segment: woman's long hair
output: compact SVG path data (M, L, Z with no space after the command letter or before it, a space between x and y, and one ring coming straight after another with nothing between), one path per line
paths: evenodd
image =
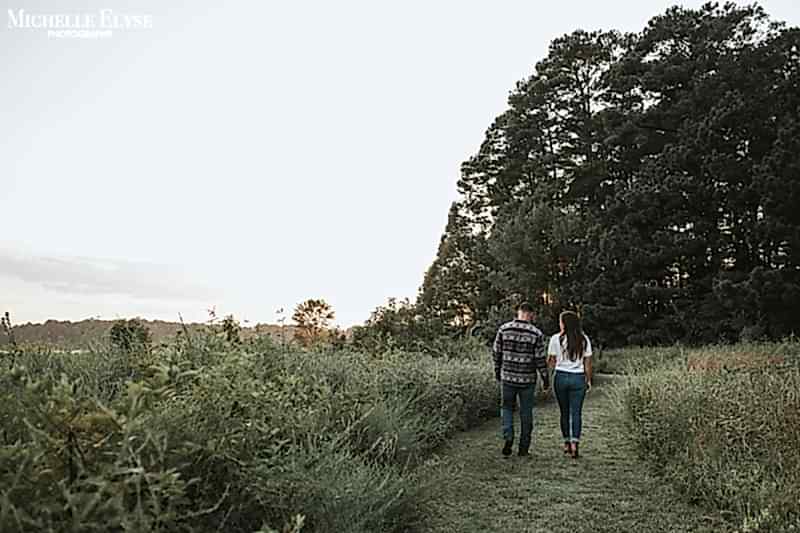
M567 355L570 361L574 361L578 359L582 359L586 346L586 342L582 328L580 319L576 313L571 311L565 311L560 314L560 319L564 326L564 332L561 336L562 347L566 338L566 347Z

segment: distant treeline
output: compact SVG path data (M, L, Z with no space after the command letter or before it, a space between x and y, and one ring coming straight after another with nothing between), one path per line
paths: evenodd
M82 349L94 343L108 340L109 332L116 321L106 320L89 319L75 322L50 320L39 324L29 323L13 327L13 334L18 344L44 344L65 349ZM172 341L184 327L178 322L138 319L147 329L154 344ZM287 325L283 331L279 325L258 324L252 327L241 327L241 335L243 339L258 335L270 335L278 340L284 333L288 341L293 337L295 328ZM193 323L185 325L189 332L199 334L205 331L208 325ZM0 335L0 348L10 341L6 335Z
M760 7L711 3L699 9L673 8L652 19L640 33L578 31L552 41L548 55L510 92L509 109L496 118L477 153L461 165L460 198L452 205L446 230L417 302L378 308L370 324L374 330L403 338L405 332L466 332L480 325L488 333L523 298L539 305L541 326L554 332L561 309L576 309L583 314L587 329L605 345L719 342L761 337L778 338L796 332L800 310L800 30L773 22Z

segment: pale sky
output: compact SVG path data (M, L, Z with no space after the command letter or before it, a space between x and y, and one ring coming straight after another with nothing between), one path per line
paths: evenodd
M577 29L639 31L650 18L677 2L657 0L465 1L320 1L182 2L0 0L0 157L0 311L10 311L15 322L138 316L152 319L203 321L208 307L250 322L275 322L278 307L290 311L305 298L324 298L331 304L342 327L361 323L389 297L414 298L436 251L456 189L460 163L477 151L487 127L506 107L506 99L515 82L529 75L553 38ZM152 28L114 29L112 37L97 39L49 38L46 29L15 27L7 10L38 14L98 14L100 10L151 17ZM800 25L800 1L768 0L761 3L773 18Z

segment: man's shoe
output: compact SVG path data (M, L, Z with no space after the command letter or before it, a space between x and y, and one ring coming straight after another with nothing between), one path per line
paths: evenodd
M512 452L513 441L506 440L504 446L502 450L502 454L505 456L510 456Z
M530 456L529 452L527 448L520 448L518 452L518 456L521 457L526 457Z

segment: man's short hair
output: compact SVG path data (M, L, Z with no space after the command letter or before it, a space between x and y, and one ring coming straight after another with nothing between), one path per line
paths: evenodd
M517 311L519 312L532 313L534 312L534 308L531 304L527 302L523 302L517 307Z

